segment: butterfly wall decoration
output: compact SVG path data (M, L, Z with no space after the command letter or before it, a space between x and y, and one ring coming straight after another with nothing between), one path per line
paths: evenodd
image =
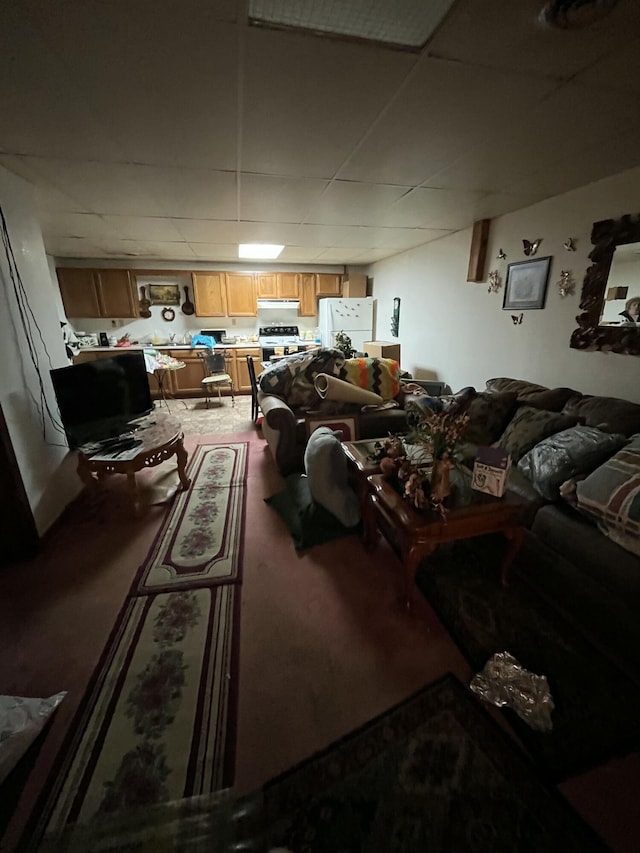
M502 260L506 259L507 255L506 254L502 248L500 248L498 253L496 257L498 258L496 259Z
M531 256L535 255L539 246L542 241L542 237L532 241L525 239L522 240L523 244L523 251L526 256Z
M523 313L518 314L520 315L511 315L511 318L514 325L518 325L522 324L523 320Z

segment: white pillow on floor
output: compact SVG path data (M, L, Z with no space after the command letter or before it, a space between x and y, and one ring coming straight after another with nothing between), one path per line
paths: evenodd
M314 431L310 437L305 451L304 462L310 490L313 500L331 513L346 527L352 527L360 521L360 509L357 496L348 483L347 459L340 445L339 434L326 427L320 427Z

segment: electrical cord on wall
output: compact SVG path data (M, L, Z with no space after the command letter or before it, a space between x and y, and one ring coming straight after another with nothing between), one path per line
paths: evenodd
M45 413L51 424L57 432L65 435L64 429L57 416L51 410L46 396L44 383L39 364L37 345L32 326L35 326L50 367L54 367L41 330L30 304L15 258L3 209L0 204L0 224L3 245L7 261L7 265L23 332L26 340L30 359L38 380L39 392L39 401L30 389L26 388L39 414L44 442L67 448L67 445L47 441Z

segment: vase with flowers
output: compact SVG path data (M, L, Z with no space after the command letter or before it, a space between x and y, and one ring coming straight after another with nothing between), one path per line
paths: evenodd
M456 397L451 401L444 401L439 398L428 398L413 404L408 415L411 431L407 438L408 443L419 446L425 455L432 457L432 466L429 478L429 498L433 507L440 508L450 493L450 474L452 465L455 461L455 453L469 420L467 410L475 394L472 388ZM405 488L405 492L415 506L425 505L424 489L418 478L408 479Z

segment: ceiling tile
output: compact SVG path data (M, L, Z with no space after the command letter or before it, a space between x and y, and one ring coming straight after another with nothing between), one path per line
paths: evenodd
M237 222L225 220L175 218L171 220L175 228L188 243L226 243L239 242L239 226Z
M293 247L286 246L278 258L278 262L286 263L290 262L295 263L299 262L304 263L312 262L321 256L322 250L317 248L293 246Z
M385 218L385 224L408 227L421 227L434 226L447 229L458 229L466 227L473 218L469 211L472 206L482 197L482 193L470 192L461 192L437 189L418 188L405 195L390 208Z
M321 251L316 257L317 261L325 263L339 263L343 264L363 261L368 250L360 248L330 247Z
M611 97L618 99L620 91L640 94L640 39L636 38L595 62L575 78L575 82L592 87L606 87L611 90Z
M485 139L495 135L500 126L530 109L532 104L550 91L555 84L550 80L517 73L507 74L490 69L434 59L425 59L396 99L363 143L352 155L338 174L338 178L417 186Z
M301 226L296 224L271 222L252 222L240 221L238 225L238 242L247 243L271 243L287 245L304 245L301 241L300 236Z
M52 210L68 212L88 212L86 207L66 193L55 187L38 172L37 165L41 162L40 158L24 157L0 154L0 164L4 166L10 171L24 178L34 186L34 195L37 208L43 211Z
M392 186L340 181L336 181L331 183L320 199L310 210L307 217L308 223L354 225L377 224L385 224L391 205L408 192L405 187Z
M238 261L238 244L219 244L191 243L190 246L196 258L203 260L209 260L213 262L220 261Z
M148 166L138 166L136 170L136 176L147 193L156 199L161 215L173 218L199 218L236 220L237 214L236 176L233 172L192 169L164 168Z
M117 239L122 236L117 229L113 228L99 216L95 214L52 212L39 213L39 220L45 237L81 238L88 239Z
M327 178L332 177L391 97L416 60L415 55L346 42L253 28L246 33L243 111L242 170L259 173Z
M328 181L300 178L286 178L242 173L240 184L240 217L244 220L275 222L300 222L310 207L315 204L328 185Z
M103 252L102 247L89 240L81 238L75 238L53 237L44 238L45 247L47 254L57 257L76 258L97 258L103 256Z
M156 217L144 217L105 215L101 219L122 237L126 239L177 242L184 241L184 237L177 229L171 219Z
M481 0L463 0L453 8L427 47L431 55L447 58L471 65L525 71L566 79L592 64L595 59L610 53L636 37L638 30L638 16L636 3L619 3L611 15L594 25L577 30L555 29L541 24L538 19L544 0L494 0L489 7Z

